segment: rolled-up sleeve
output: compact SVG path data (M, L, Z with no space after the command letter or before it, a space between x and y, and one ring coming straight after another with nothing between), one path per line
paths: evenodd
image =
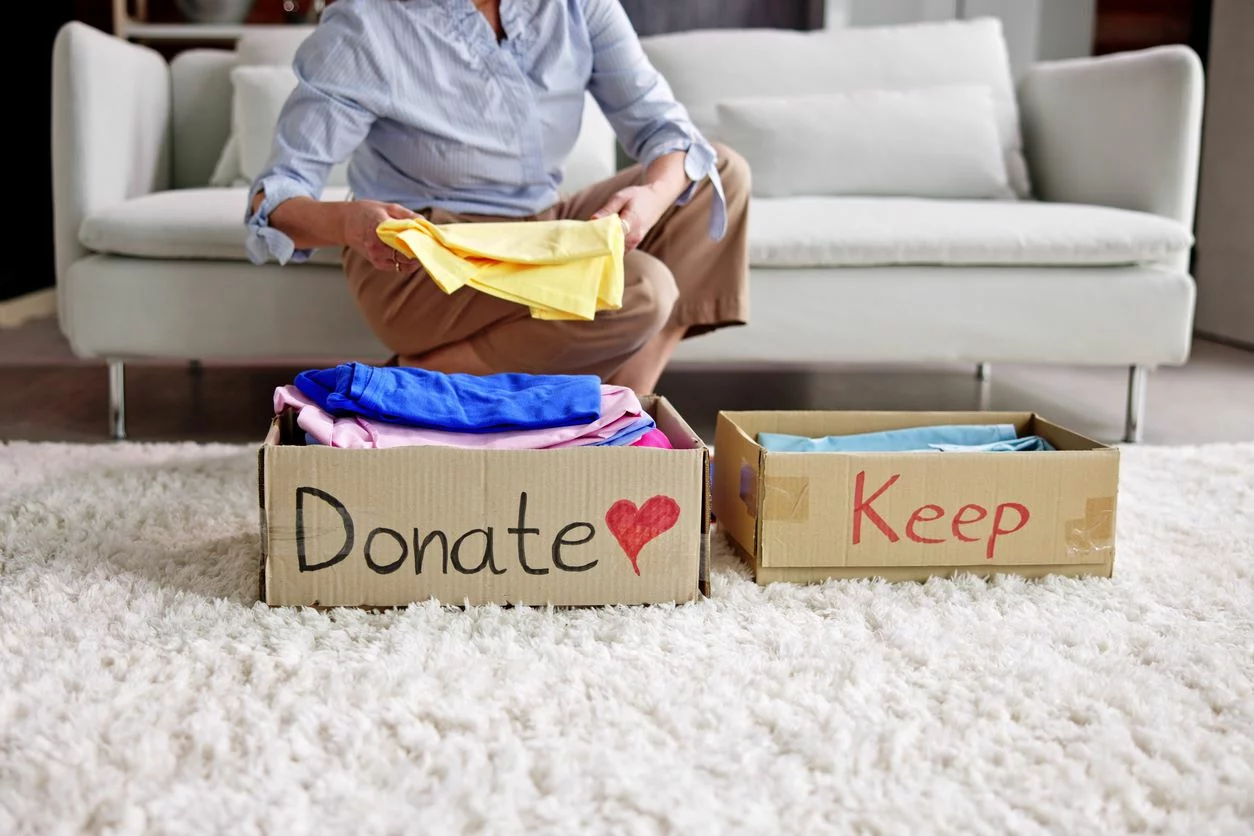
M685 108L675 98L670 86L649 61L619 0L584 0L584 10L593 52L593 63L589 89L612 126L627 153L646 168L659 157L677 151L685 152L684 171L691 182L676 202L682 204L688 202L698 185L708 177L716 194L710 220L710 235L715 241L722 238L727 226L725 197L717 169L716 151L693 124Z
M283 106L277 125L271 155L265 168L251 186L245 211L246 249L250 260L261 265L272 258L283 264L307 260L312 251L295 248L292 238L269 225L270 215L282 202L298 197L320 198L331 168L348 158L368 133L388 95L387 82L378 62L378 52L362 19L347 3L329 5L320 23L299 48L293 64L297 85ZM256 212L251 210L258 192L265 195Z

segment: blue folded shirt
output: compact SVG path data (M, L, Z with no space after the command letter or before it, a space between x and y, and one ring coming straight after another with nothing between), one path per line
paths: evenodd
M643 415L628 426L612 436L600 442L596 446L629 446L656 426L654 419L647 415Z
M920 451L971 452L1025 451L1052 450L1052 446L1040 436L1018 437L1015 427L1009 424L988 425L946 425L911 428L850 435L836 435L818 438L776 433L758 433L757 440L759 445L772 452L916 452Z
M594 375L533 375L512 373L484 376L448 374L407 367L376 367L354 362L332 368L303 371L294 379L295 386L324 410L336 416L357 415L374 420L431 429L461 432L492 432L549 428L590 423L600 417L602 399L601 380Z

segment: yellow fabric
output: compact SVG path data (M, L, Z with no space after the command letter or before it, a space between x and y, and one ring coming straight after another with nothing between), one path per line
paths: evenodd
M613 215L593 221L566 220L435 225L423 218L388 220L376 229L381 241L408 257L418 260L445 294L467 287L493 296L530 307L532 318L548 320L593 320L597 311L622 308L624 236L620 217Z

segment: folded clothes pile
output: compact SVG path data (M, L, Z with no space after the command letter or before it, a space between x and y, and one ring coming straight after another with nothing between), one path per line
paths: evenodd
M1019 436L1014 426L1010 424L989 425L954 425L932 426L849 435L838 435L816 438L776 433L758 433L757 440L759 445L772 452L1008 452L1051 451L1055 449L1041 436Z
M348 363L332 368L300 372L293 384L275 388L274 413L293 409L308 444L354 449L435 446L484 449L554 449L585 446L628 446L668 448L672 446L629 388L603 385L596 376L503 374L487 376L447 374L406 367L375 367L359 363Z

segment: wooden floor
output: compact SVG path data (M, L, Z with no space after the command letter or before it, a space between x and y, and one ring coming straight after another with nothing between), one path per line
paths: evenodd
M924 367L836 368L818 372L677 370L666 375L659 387L704 438L712 440L716 413L721 409L863 409L964 410L977 408L980 393L969 366L937 365ZM138 441L200 441L259 442L269 422L273 388L290 381L305 365L245 367L210 363L197 373L184 364L131 364L126 375L129 437ZM51 320L0 331L0 439L93 442L108 441L108 376L103 362L74 358ZM1254 440L1254 353L1198 339L1187 366L1159 369L1150 379L1146 442L1176 444ZM1104 441L1118 441L1123 429L1126 369L1007 365L993 367L991 408L1034 411Z

